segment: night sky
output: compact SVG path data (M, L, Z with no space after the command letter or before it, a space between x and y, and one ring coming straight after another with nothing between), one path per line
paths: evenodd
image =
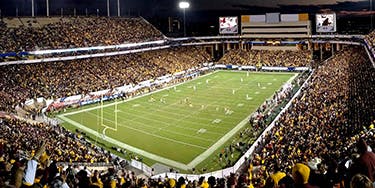
M249 14L258 13L258 10L253 9L252 7L263 7L271 9L278 9L288 6L297 7L295 6L306 7L312 6L315 7L322 7L331 9L350 10L358 10L369 9L369 1L357 0L335 1L337 0L255 0L190 0L191 7L190 11L205 11L224 10L229 11L240 10L242 11L246 10ZM166 14L178 11L178 0L120 0L122 14L132 14L134 13L147 16L153 14ZM49 0L51 13L60 14L60 9L62 8L67 9L67 13L71 9L76 8L77 13L85 12L86 7L91 12L96 12L96 9L100 9L101 14L106 15L106 0ZM3 15L11 16L15 14L17 7L19 10L19 15L25 16L31 13L31 0L0 0L0 7ZM45 15L45 0L35 0L36 4L36 11L38 15ZM116 0L110 0L111 10L114 13L116 9Z
M361 17L357 20L367 23L368 18L362 19L363 15L369 17L370 9L370 0L365 1L361 0L349 0L345 1L327 0L268 0L188 0L192 6L186 12L187 18L188 32L193 33L203 27L208 33L203 34L215 34L215 32L209 32L210 28L217 32L217 22L219 16L238 16L246 14L263 14L269 12L292 13L309 13L312 15L318 12L334 11L338 16L338 20L342 17L355 19ZM181 20L182 12L178 7L179 0L120 0L122 16L143 16L161 30L165 33L168 17ZM96 15L99 9L99 16L107 16L106 0L50 0L50 15L60 15L62 8L64 16L73 16L75 8L77 15L85 15L87 10L89 15ZM18 16L31 16L31 0L0 0L1 16L16 16L16 10L18 10ZM36 16L46 16L46 11L45 4L46 0L35 0L35 4ZM111 16L117 15L117 0L110 0L110 7ZM346 24L353 24L355 21L345 21ZM342 28L348 28L346 25ZM366 25L362 23L361 26Z

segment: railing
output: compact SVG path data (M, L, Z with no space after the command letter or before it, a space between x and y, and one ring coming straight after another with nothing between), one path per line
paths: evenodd
M39 63L57 61L65 61L77 59L118 55L141 52L147 49L155 50L178 46L208 45L227 43L244 43L248 44L265 43L269 40L265 39L263 41L255 40L250 36L207 36L203 37L196 37L174 38L168 38L161 40L138 43L130 43L115 45L101 46L77 48L61 49L41 50L28 52L14 53L3 53L5 57L12 56L20 56L35 55L36 57L41 56L39 59L27 60L9 61L0 63L0 66L5 65ZM357 45L365 44L363 35L311 35L306 37L297 39L294 43L305 43L309 41L321 43L333 43ZM107 50L114 51L105 53L101 52ZM83 53L86 55L74 55L77 53ZM279 41L282 43L287 43L287 41ZM52 56L52 58L48 57L42 57L45 56ZM64 58L60 56L69 56Z

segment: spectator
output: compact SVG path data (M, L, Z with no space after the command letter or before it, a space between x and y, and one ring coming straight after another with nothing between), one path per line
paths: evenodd
M225 53L223 57L218 62L222 64L241 65L248 65L260 67L263 66L273 66L294 67L309 66L311 59L311 53L308 51L286 51L276 50L272 51L272 50L268 51L262 50L251 50L247 51L247 50L240 49L238 50L232 50Z
M0 67L1 74L0 81L0 97L4 99L0 101L0 110L14 112L15 107L26 101L28 99L34 99L38 97L43 97L47 99L54 99L81 94L87 94L94 91L109 89L125 85L133 84L137 84L142 81L153 79L162 76L197 67L209 60L209 56L202 48L196 47L182 47L127 55L85 59L62 62L56 62L36 64L3 66Z
M367 126L370 128L374 118L374 95L375 81L373 68L366 58L368 56L359 48L348 48L335 56L317 69L304 89L302 89L302 94L293 101L290 107L280 118L276 123L274 129L264 136L259 147L255 148L255 154L252 156L254 168L262 169L253 176L260 181L266 179L267 172L260 167L264 166L267 171L274 171L275 159L280 163L280 167L284 172L289 173L294 162L301 162L305 163L317 157L322 159L318 169L320 174L326 174L321 178L329 180L331 185L341 183L346 177L347 170L343 167L347 156L351 155L356 141L361 137L368 138L373 138L373 131L369 131ZM310 182L314 185L320 185L316 182ZM368 139L374 145L373 139ZM332 163L334 158L338 162Z
M364 140L362 139L360 139L357 144L357 148L360 155L358 159L355 160L353 165L352 166L351 172L353 175L356 174L361 174L367 176L373 183L375 180L375 155L373 152L369 151L368 146Z
M372 182L367 176L360 174L356 174L356 175L352 177L350 184L350 188L373 188L374 186Z
M310 171L309 167L303 164L299 163L297 163L293 168L292 170L293 178L295 182L295 187L298 188L312 188L316 187L309 184L308 179L309 181Z
M35 20L35 24L29 25L21 25L20 27L12 28L7 28L7 24L0 20L0 31L2 34L0 48L0 53L11 52L33 51L37 50L46 49L72 48L119 44L135 42L140 42L163 39L163 34L141 18L119 18L97 17L76 17L74 18L51 18L47 24L42 24L37 17ZM34 25L41 26L39 27L34 27Z

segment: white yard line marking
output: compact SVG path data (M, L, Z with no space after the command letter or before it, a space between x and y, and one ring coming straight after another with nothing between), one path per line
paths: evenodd
M217 72L215 71L199 77L189 80L185 82L179 83L175 85L172 85L162 89L153 91L152 92L137 96L126 100L112 103L104 105L103 104L103 108L106 107L115 105L116 103L119 104L134 100L139 98L153 94L159 92L181 85L187 83L194 81L197 79L205 77L215 73ZM101 108L101 106L97 106L95 107L84 109L77 111L66 113L61 115L64 116L71 115L96 109Z
M230 138L236 134L242 127L246 125L247 122L251 115L249 115L238 124L226 134L204 152L195 158L189 163L187 165L179 162L156 155L135 147L131 146L108 137L105 139L109 142L144 156L171 166L181 169L186 170L190 169L194 167L206 159L221 146ZM57 115L59 118L93 135L100 137L100 133L76 122L64 116L72 115L79 113L93 110L101 108L100 106L96 106L91 108L83 109L79 111L72 112L60 115ZM150 95L154 93L158 92L174 87L196 80L197 79L193 79L186 82L178 83L180 84L170 86L163 89L151 92L143 95L137 96L127 100L113 103L102 106L105 107L130 101L141 97ZM229 71L221 71L219 70L200 77L199 78L205 77L209 75L213 74L217 72L231 72ZM295 73L293 77L288 80L289 84L299 73ZM289 73L269 73L272 74L291 74ZM139 129L135 131L140 131ZM176 142L175 140L172 141ZM144 133L147 134L147 132Z
M248 120L251 116L251 114L244 119L235 127L221 138L214 144L204 152L192 160L187 166L191 168L195 167L197 165L203 161L211 155L229 139L233 136L242 128L247 124Z
M135 147L129 145L118 141L109 137L106 137L106 141L116 145L120 147L136 153L146 157L163 163L181 169L186 170L191 169L186 165L182 163L169 159L153 154ZM86 132L98 137L101 137L102 135L96 131L82 125L70 119L60 115L58 115L58 117L66 122L67 122Z
M134 120L132 120L126 119L126 120L126 121L119 122L122 123L118 126L123 127L125 127L142 133L153 136L158 138L167 140L172 142L179 143L190 146L195 147L202 149L206 149L206 147L201 146L188 143L180 141L162 136L155 134L152 131L151 133L146 131L129 126L124 125L124 123L129 122L139 123L137 124L141 123ZM205 141L213 142L216 140L211 139L207 139L195 136L191 136L177 132L174 131L164 130L169 127L167 126L159 128L163 130L163 131L172 133L176 135L179 135ZM115 123L115 122L107 118L102 118L109 122ZM89 112L88 113L98 117L95 113ZM149 126L142 124L142 126L153 128L152 126ZM106 112L103 113L110 114L112 113ZM119 116L119 119L121 119L121 118ZM195 128L194 130L196 130Z
M119 104L134 100L140 98L144 96L147 96L158 92L172 88L187 83L194 81L197 79L203 78L216 73L219 72L230 72L232 71L218 70L207 74L193 79L188 81L169 86L165 88L141 95L131 98L126 100L103 105L103 108L108 106L112 106L116 104L116 103ZM77 111L60 114L63 116L71 115L96 109L101 108L101 106L97 106L95 107L84 109ZM293 74L291 73L259 73L255 72L251 74L255 74ZM298 73L294 73L295 76L299 74Z

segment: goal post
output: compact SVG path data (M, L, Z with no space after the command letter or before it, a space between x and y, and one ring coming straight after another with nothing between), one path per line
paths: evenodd
M104 99L102 94L100 102L100 126L104 127L103 132L102 130L103 135L105 135L105 131L108 129L115 131L117 131L118 125L118 106L117 99L115 99L114 109L115 107L114 114L115 118L114 119L114 126L109 126L104 123Z

